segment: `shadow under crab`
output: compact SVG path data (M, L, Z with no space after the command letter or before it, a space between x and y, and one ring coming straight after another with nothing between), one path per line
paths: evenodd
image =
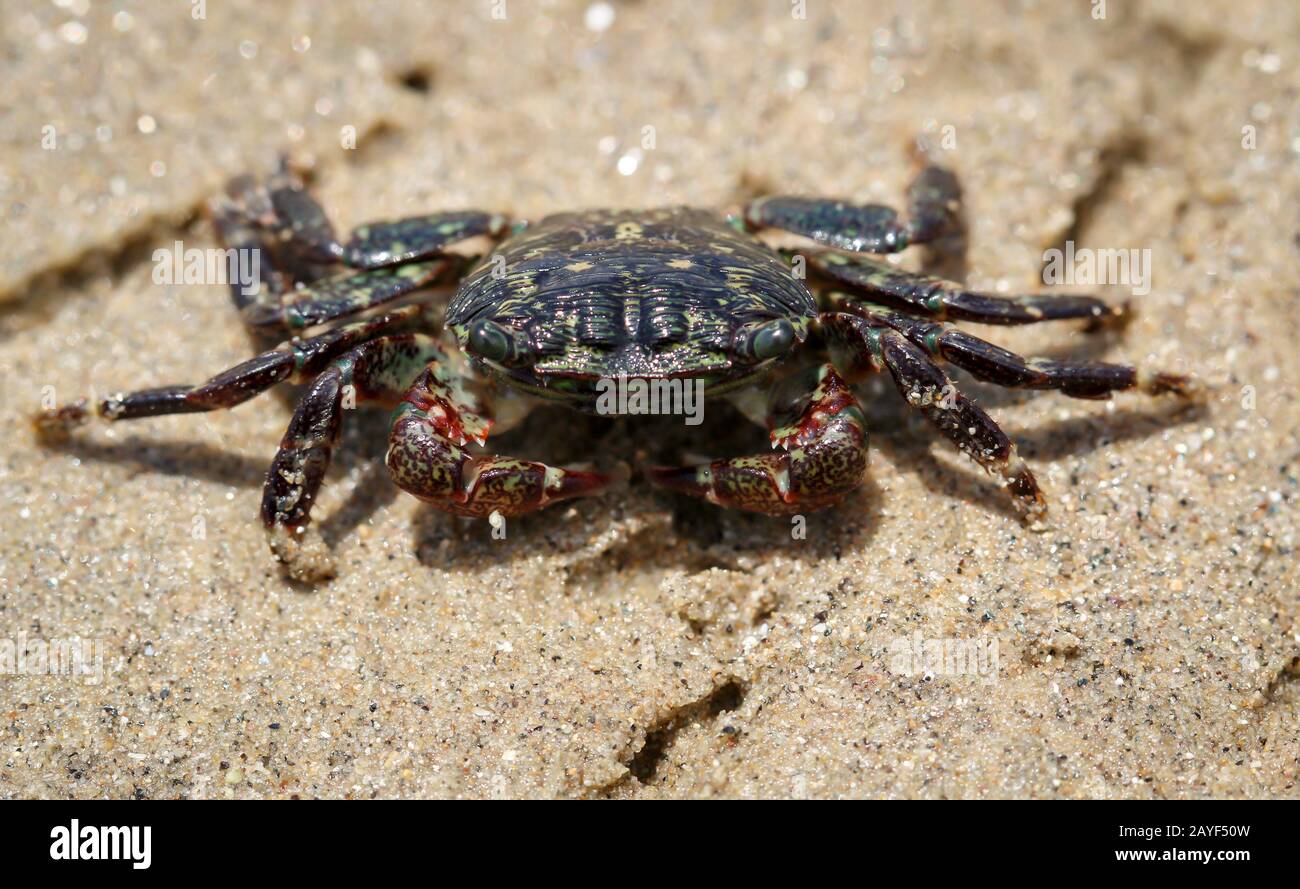
M263 278L254 292L232 285L235 306L258 337L283 343L198 385L165 386L54 408L37 418L38 431L49 439L95 416L110 421L230 408L284 381L307 384L266 479L261 513L274 551L295 578L312 580L332 573L332 559L309 517L336 445L345 408L370 402L393 408L385 465L398 487L450 513L470 517L511 516L607 490L623 476L484 453L487 437L515 425L540 398L598 414L609 381L687 382L709 398L724 398L770 432L771 452L646 470L650 482L723 506L771 514L796 514L831 506L862 483L867 469L867 429L854 385L867 375L886 371L906 400L968 456L1003 480L1017 508L1031 523L1040 519L1047 505L1032 472L999 426L953 384L940 365L945 361L995 385L1100 399L1125 388L1187 396L1195 389L1189 378L1112 363L1026 359L949 325L954 320L1009 325L1068 319L1114 322L1124 311L1087 295L998 296L973 292L947 280L904 272L872 256L936 241L955 229L960 188L949 171L929 165L912 182L904 218L888 207L795 197L759 198L736 221L690 207L560 213L508 232L504 217L480 211L442 213L362 226L341 242L317 203L287 167L265 184L238 178L213 208L216 227L229 248L259 251ZM769 227L804 236L822 246L796 253L775 251L756 236ZM499 240L493 253L472 262L446 249L477 235ZM429 290L458 283L441 325L434 322Z

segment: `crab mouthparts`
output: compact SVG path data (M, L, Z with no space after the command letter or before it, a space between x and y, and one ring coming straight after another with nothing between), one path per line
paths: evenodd
M657 379L697 376L727 370L733 364L723 351L703 351L677 342L664 348L652 348L642 343L629 342L611 349L575 344L558 354L546 358L534 365L534 371L540 375L587 379L622 377L629 379Z

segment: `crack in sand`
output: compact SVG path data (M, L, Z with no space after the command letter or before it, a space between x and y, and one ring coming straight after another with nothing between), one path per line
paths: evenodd
M591 795L595 797L608 797L616 791L633 783L645 786L653 784L660 767L674 746L681 731L695 725L707 728L723 713L736 710L744 703L749 683L731 675L705 696L670 709L659 716L647 727L642 745L620 761L626 766L627 772L614 781L595 790Z

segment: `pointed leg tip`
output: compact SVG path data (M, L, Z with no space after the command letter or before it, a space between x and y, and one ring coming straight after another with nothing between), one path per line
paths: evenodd
M1090 333L1102 331L1119 331L1124 329L1131 323L1135 316L1131 300L1125 300L1116 304L1102 303L1100 308L1095 309L1096 313L1088 321L1084 328L1085 332Z
M280 523L267 528L269 547L287 576L299 582L313 584L329 580L337 575L337 567L332 553L317 530L308 526L289 527Z
M85 398L67 405L43 410L31 417L36 440L42 444L58 444L68 440L73 429L85 424L89 420L90 413Z
M1144 392L1151 395L1173 395L1192 402L1202 402L1208 397L1208 391L1201 381L1190 375L1156 372L1149 372L1140 374L1138 382L1139 388Z
M1023 497L1018 496L1016 501L1023 523L1028 530L1037 533L1041 533L1049 530L1048 517L1049 508L1046 499L1040 491L1035 490L1032 495Z
M1030 530L1037 531L1046 530L1045 520L1048 510L1047 500L1043 494L1032 471L1019 456L1013 453L1004 472L1007 490L1011 494L1025 524Z

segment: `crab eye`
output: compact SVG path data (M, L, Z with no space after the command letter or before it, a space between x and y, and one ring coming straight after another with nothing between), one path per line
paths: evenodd
M776 358L790 351L799 342L793 323L783 317L764 322L753 322L742 327L736 331L732 349L734 355L740 359L752 363Z
M469 351L487 360L500 363L506 361L512 353L513 338L502 326L490 320L484 319L474 324L469 330L466 344Z
M794 329L790 322L784 319L777 319L765 324L756 331L753 342L753 354L761 360L765 360L777 357L789 351L795 343L796 338Z

